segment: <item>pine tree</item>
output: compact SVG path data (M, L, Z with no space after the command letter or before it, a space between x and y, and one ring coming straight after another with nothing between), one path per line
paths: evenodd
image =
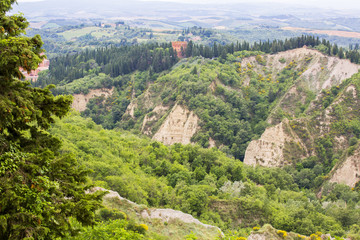
M190 41L187 46L185 50L185 56L187 57L191 57L193 49L193 43L194 42Z
M23 77L19 69L21 67L28 71L36 68L43 58L42 41L39 35L30 38L23 36L28 23L22 15L7 16L6 13L17 0L1 0L0 5L0 239L53 239L74 231L69 222L69 217L72 216L85 225L90 225L94 223L94 211L99 207L102 194L84 194L90 186L86 185L87 179L87 172L76 164L76 160L69 156L60 154L61 142L46 131L55 120L54 117L63 117L70 110L71 96L62 96L54 97L48 88L43 89L31 87L28 82L20 81Z
M340 59L343 59L345 57L343 48L341 47L338 52L337 54Z

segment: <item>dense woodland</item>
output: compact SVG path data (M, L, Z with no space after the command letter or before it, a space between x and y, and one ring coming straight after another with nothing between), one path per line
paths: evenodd
M261 56L264 52L256 51L249 51L243 50L214 59L206 59L198 57L191 57L177 64L171 72L157 74L150 70L142 71L137 71L131 74L121 75L113 78L103 73L97 75L93 73L62 86L58 86L54 93L86 93L92 88L108 88L115 87L116 91L111 98L105 99L100 97L92 99L83 115L91 117L97 124L101 124L108 129L118 127L129 130L141 128L142 117L152 109L143 108L141 104L135 112L136 119L123 116L131 99L139 97L147 89L152 95L160 97L156 100L160 104L172 106L177 102L185 104L199 116L203 123L202 129L192 139L207 148L210 136L224 146L222 150L242 160L247 146L251 140L260 136L268 125L266 121L273 108L290 87L295 83L311 59L304 63L297 69L298 63L292 62L273 79L271 69L266 69L266 75L259 74L250 66L239 66L239 62L243 57L256 56L259 65L266 64ZM295 115L299 116L304 112L307 106L314 97L313 93L304 90L306 104L297 106ZM220 83L212 93L208 86L217 78ZM249 77L251 85L245 88L242 83ZM284 117L279 112L279 118Z
M104 73L113 77L130 73L137 70L142 71L150 69L156 73L167 70L175 64L178 60L175 53L170 44L142 44L133 46L113 47L100 48L96 50L89 50L87 49L83 52L75 54L69 54L52 59L48 75L39 79L38 85L43 86L50 84L67 83L92 73ZM278 40L262 42L255 42L253 45L248 42L240 42L224 45L219 44L215 42L212 46L194 44L191 40L183 54L187 57L192 57L201 56L205 58L216 58L225 59L227 54L245 50L250 51L259 51L273 54L282 51L303 47L304 45L310 47L315 47L327 55L350 59L353 63L359 63L360 59L360 54L358 49L346 50L324 39L322 40L313 36L304 36L283 40Z
M303 162L303 167L296 169L290 167L284 169L276 168L250 167L233 158L229 158L223 153L215 149L205 149L198 146L176 144L170 147L118 130L106 130L89 119L81 118L78 113L72 113L69 117L57 122L50 131L63 140L62 152L67 153L73 153L82 165L93 171L90 175L95 185L119 191L120 195L138 203L154 207L161 207L177 209L190 213L206 223L217 225L225 231L233 230L227 234L239 237L249 232L252 228L268 223L278 229L309 235L318 231L340 236L346 233L358 237L358 220L360 216L358 205L360 201L360 193L358 187L355 191L344 185L330 184L324 185L323 195L319 200L313 192L318 186L306 184L314 182L313 177L322 175L323 170L321 165L317 165L313 159L309 159Z
M44 57L40 55L43 51L41 38L37 35L31 38L22 36L29 24L22 15L6 15L15 0L3 0L0 5L0 127L0 239L55 239L77 231L71 227L69 219L71 217L80 224L87 226L95 224L94 211L101 206L102 193L85 194L85 190L91 187L88 182L88 171L78 165L76 159L60 152L61 141L47 132L56 117L64 117L70 109L71 101L71 96L62 96L54 97L49 88L33 88L28 82L19 80L22 77L19 66L29 71L36 68Z
M41 73L38 81L33 85L43 87L50 84L54 84L61 86L70 83L74 80L101 73L105 74L112 78L125 75L137 71L150 71L150 76L154 79L157 77L151 75L170 69L178 60L176 53L169 44L150 43L131 46L115 47L111 46L94 50L87 49L83 52L61 56L52 59L49 70ZM251 44L247 42L237 43L222 45L215 42L212 46L194 44L191 40L182 54L187 57L192 57L201 56L208 59L218 58L220 62L224 63L228 54L233 54L239 51L260 51L264 53L275 53L305 46L313 47L330 56L337 56L340 58L347 58L355 63L359 63L360 59L360 54L356 46L351 48L353 50L346 50L325 40L321 40L312 36L303 36L284 40L278 40L262 42ZM65 93L72 93L64 89L54 90L54 94ZM108 83L103 83L103 87L110 87Z
M291 62L274 79L256 73L251 65L243 66L239 63L242 58L253 56L260 65L265 66L263 53L273 53L308 46L327 54L359 63L359 53L357 47L348 51L312 36L304 36L283 41L270 41L251 44L246 42L223 45L216 43L210 46L190 43L183 53L186 59L179 59L169 43L160 44L156 43L117 47L111 46L57 57L52 60L50 70L42 73L39 81L33 84L21 80L20 66L30 71L42 61L42 41L39 35L30 38L23 35L28 24L23 16L6 16L15 0L5 0L0 6L0 46L7 51L0 51L0 239L169 239L158 232L156 228L173 228L173 223L146 222L127 212L120 202L100 204L104 193L84 193L94 185L116 191L123 197L140 204L140 208L156 207L177 209L193 215L205 223L220 227L226 233L218 239L242 239L265 224L270 224L281 231L283 239L290 230L316 239L320 232L329 233L333 236L360 239L360 182L352 189L345 185L327 182L328 174L341 156L333 148L332 138L337 134L345 134L350 140L346 154L351 155L360 142L360 117L349 110L359 111L348 98L338 105L334 114L338 121L331 126L331 133L316 140L316 156L295 160L283 168L248 167L242 163L246 147L251 140L258 138L268 125L266 121L273 108L307 66L295 67L301 63ZM172 106L177 103L187 106L201 118L201 130L191 139L198 144L166 146L138 134L144 116L152 111L143 104L135 109L134 118L124 115L131 100L146 101L143 94L146 89L153 97L152 102ZM60 94L87 93L91 88L114 88L114 93L108 100L101 97L92 99L82 114L70 110L71 97ZM360 90L360 73L321 94L315 103L319 108L310 113L312 117L335 101L350 83ZM295 117L304 116L305 110L315 96L305 90L306 104L296 107ZM210 135L223 147L208 149ZM197 232L183 233L185 239L197 239ZM344 113L353 115L349 122ZM242 84L248 78L249 86ZM200 29L198 34L208 34ZM299 234L296 240L305 238ZM215 82L213 89L208 86Z
M62 126L59 122L54 128L53 133L65 139L64 152L75 152L88 168L95 170L91 177L98 185L118 191L122 195L136 202L155 207L169 207L193 214L205 222L219 226L225 230L229 229L228 236L246 236L252 228L268 223L279 229L309 235L317 231L328 232L337 236L348 234L356 238L358 231L357 222L360 216L358 210L359 192L346 186L326 183L327 175L339 158L338 153L328 150L333 147L330 135L317 141L318 156L292 162L293 165L281 169L251 168L215 149L210 150L195 146L182 146L178 144L169 147L130 135L120 136L121 130L106 131L90 120L83 121L76 113L71 118L65 120ZM279 82L271 81L265 82L247 66L245 70L237 65L237 58L248 56L257 56L257 61L262 62L261 52L242 51L228 54L225 60L233 65L226 65L217 60L205 60L201 57L184 60L168 74L158 75L156 82L150 87L150 91L160 98L163 103L181 101L195 111L204 122L203 129L195 137L198 142L207 148L209 134L219 141L238 141L229 148L221 151L241 158L248 142L257 134L261 134L266 125L264 121L272 104L295 80L302 68L295 69L295 62L279 73ZM151 81L149 71L116 77L112 81L118 92L109 99L96 98L89 102L88 109L82 115L89 115L97 122L109 128L117 127L133 129L135 124L132 119L119 120L129 102L128 89L141 89L139 84ZM329 106L350 83L359 86L359 74L332 89L318 100L319 109ZM351 147L357 146L359 135L359 120L357 116L349 123L345 120L334 126L334 135L345 132L352 137ZM223 84L235 88L241 86L244 75L250 75L251 86L242 95L237 91L219 85L210 96L208 86L216 76ZM105 143L96 143L93 139L98 133L103 137L96 137L108 142L109 149L104 149ZM324 190L322 198L318 199L315 194L322 185ZM140 116L145 109L140 107L134 114ZM349 106L339 106L339 112L345 111ZM299 117L303 113L304 107L299 105ZM84 133L83 137L77 134L72 135L70 131ZM115 144L117 136L125 142ZM135 94L141 98L142 90ZM217 77L213 72L222 72ZM114 111L105 111L112 106ZM108 166L106 159L111 159ZM243 219L239 226L238 219ZM132 83L131 78L137 79ZM217 126L224 126L218 130ZM310 93L309 99L313 99ZM115 160L119 157L123 160ZM122 169L128 164L128 168Z

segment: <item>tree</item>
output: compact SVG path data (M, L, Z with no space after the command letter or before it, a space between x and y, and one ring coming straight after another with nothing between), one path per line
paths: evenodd
M190 41L187 46L185 50L185 55L187 58L192 56L193 47L193 43L194 42Z
M64 117L69 110L72 99L71 96L62 96L54 97L48 89L32 88L29 83L21 80L23 76L19 68L29 71L36 68L43 58L41 46L43 44L39 35L30 38L23 35L28 24L27 20L21 15L6 16L6 13L17 0L1 0L0 5L0 239L50 239L74 232L69 222L69 217L73 216L84 225L92 225L94 221L94 210L99 207L103 193L85 194L85 192L90 186L86 184L87 180L87 171L77 165L76 160L70 156L60 154L61 142L46 131L55 120L55 117Z

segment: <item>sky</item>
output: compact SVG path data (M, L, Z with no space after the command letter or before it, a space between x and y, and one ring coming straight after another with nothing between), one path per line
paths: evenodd
M319 7L322 6L325 8L349 9L360 9L360 0L340 0L342 1L336 0L272 0L268 1L264 0L220 0L221 3L243 3L266 2L270 2L285 3L289 4L290 3L294 4ZM144 1L148 1L171 2L178 2L194 4L196 3L199 4L219 3L219 0L141 0ZM47 0L18 0L19 3L26 2L30 2L49 1ZM114 0L117 2L124 1L124 0ZM101 0L104 1L115 1L113 0ZM59 3L63 0L58 0ZM130 0L125 0L127 2Z
M270 2L274 2L281 3L302 5L311 6L315 6L317 7L322 6L325 8L329 7L336 8L355 8L360 9L360 1L358 0L269 0L271 1L263 0L221 0L220 2L223 3L239 3L246 2L244 3L264 2L268 3ZM155 1L176 2L197 3L201 3L205 4L210 3L219 3L219 1L220 0L157 0ZM146 1L154 1L152 0L143 0Z
M36 2L45 1L43 0L18 0L19 3L24 2Z

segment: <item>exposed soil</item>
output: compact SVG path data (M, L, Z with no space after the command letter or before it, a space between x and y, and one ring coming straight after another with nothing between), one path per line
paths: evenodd
M157 133L153 137L153 139L162 142L167 145L171 145L175 143L189 144L192 136L197 132L198 126L199 118L192 112L188 110L184 107L179 105L175 105L169 115L161 126Z
M87 94L86 95L82 94L73 94L74 100L72 104L72 108L73 108L80 112L86 110L86 106L87 104L90 100L91 99L95 97L99 97L103 95L106 97L108 97L112 95L114 90L114 88L110 89L104 89L106 88L101 89L93 89Z

